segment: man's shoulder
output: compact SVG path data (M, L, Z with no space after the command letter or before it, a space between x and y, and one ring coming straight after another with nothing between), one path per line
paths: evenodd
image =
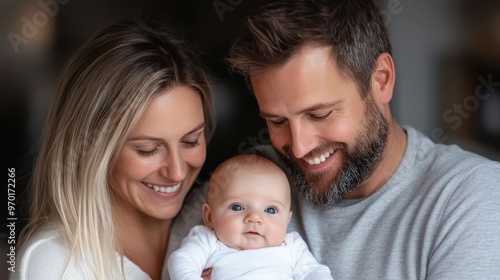
M439 170L439 172L446 172L450 176L463 179L472 178L478 181L490 181L496 184L500 184L500 163L463 149L456 145L449 145L437 144L432 164L434 169Z
M443 203L442 206L459 205L464 209L466 204L474 208L480 208L479 204L486 205L481 202L488 202L500 199L500 163L463 149L457 145L436 143L432 142L429 138L414 130L409 130L409 143L414 143L413 148L415 152L415 158L414 163L408 171L412 173L414 178L418 183L419 190L427 189L427 192L420 192L427 197L432 193L436 194L435 199L440 198L448 203Z
M436 143L420 132L413 128L406 126L405 129L408 134L408 145L409 153L415 152L415 167L423 166L428 172L441 174L441 176L445 173L465 176L469 175L489 173L489 176L500 176L500 163L463 149L459 145L450 144Z

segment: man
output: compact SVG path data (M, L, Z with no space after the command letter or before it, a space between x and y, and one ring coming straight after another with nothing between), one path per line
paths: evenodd
M260 114L267 122L273 146L288 164L296 193L293 220L289 230L296 230L303 236L318 261L329 266L335 279L490 279L500 277L500 164L462 150L455 146L439 145L409 126L401 127L392 116L389 103L393 95L395 72L388 35L378 8L370 0L277 0L262 4L248 19L244 33L231 49L229 60L233 68L245 76L258 102Z

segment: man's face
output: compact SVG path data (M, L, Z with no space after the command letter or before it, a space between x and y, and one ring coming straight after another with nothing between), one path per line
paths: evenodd
M261 115L267 122L273 146L288 159L295 177L295 182L315 204L321 205L334 203L358 186L370 173L381 159L388 133L388 124L380 110L370 98L363 100L355 83L344 76L339 72L331 55L331 47L307 46L282 65L251 73L251 81L259 106Z

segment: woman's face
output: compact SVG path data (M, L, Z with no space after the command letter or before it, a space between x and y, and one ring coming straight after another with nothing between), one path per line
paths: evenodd
M111 172L111 185L113 189L113 206L116 214L121 218L125 218L130 215L138 215L142 218L147 217L164 220L174 218L178 213L186 195L196 178L205 160L206 154L206 144L204 132L205 123L201 98L198 94L188 87L180 86L158 96L153 99L126 140L124 146L118 151L117 160Z

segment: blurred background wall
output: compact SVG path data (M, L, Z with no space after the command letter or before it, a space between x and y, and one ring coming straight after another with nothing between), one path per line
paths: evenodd
M242 152L253 144L270 142L264 122L257 116L258 109L255 101L238 75L229 72L223 60L236 35L242 19L254 3L249 0L187 0L183 1L127 0L0 0L0 115L2 134L1 160L4 179L8 174L7 168L15 168L16 188L16 238L25 221L27 208L25 187L28 183L41 132L55 82L63 65L82 43L99 29L115 21L136 16L161 22L173 28L182 30L186 39L196 44L203 52L201 57L210 75L214 90L217 119L217 131L209 147L208 158L201 175L206 178L217 164L228 156ZM455 144L495 160L500 160L500 0L377 0L392 40L397 74L397 81L392 107L395 116L401 124L414 126L437 142ZM0 280L6 277L10 231L7 206L8 196L6 179L5 180L0 205Z
M500 0L442 0L438 1L422 0L384 0L378 1L392 40L397 74L394 98L391 105L396 118L403 124L409 124L419 129L437 143L453 143L493 159L499 160L500 148Z

